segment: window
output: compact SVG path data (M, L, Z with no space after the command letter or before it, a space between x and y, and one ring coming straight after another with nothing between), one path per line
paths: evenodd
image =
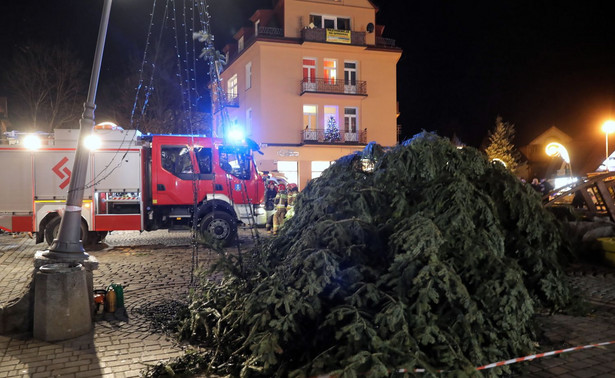
M352 61L344 61L344 93L357 93L357 63Z
M196 147L194 149L197 161L197 164L199 168L199 172L202 174L212 174L212 152L211 148Z
M288 183L298 183L298 166L297 161L278 161L277 164L278 172L282 173L285 177Z
M334 17L324 16L323 17L323 27L326 29L336 29L335 26L336 20Z
M350 23L350 18L344 17L339 17L327 15L321 15L311 14L309 18L310 24L313 24L315 28L323 28L343 30L351 30Z
M318 141L317 118L317 105L303 105L303 122L304 126L303 135L303 141Z
M238 52L241 52L244 48L244 38L243 36L239 38L238 43Z
M255 36L258 36L259 32L260 20L256 20L254 26L255 28L254 32Z
M227 93L228 99L229 101L236 98L238 93L237 88L237 73L230 78L229 79L227 83Z
M305 130L315 130L317 127L317 106L315 105L303 105L303 117L305 128Z
M345 85L356 85L357 75L357 66L356 62L344 62L344 81Z
M338 115L338 106L324 106L324 120L323 118L324 132L323 136L325 142L335 143L341 141L342 137L340 133L340 125Z
M161 146L161 164L163 168L174 175L179 177L183 173L193 173L193 168L190 156L190 149L186 146L165 146Z
M335 84L336 78L336 73L337 61L332 59L324 59L323 65L324 67L324 79L325 83L331 84Z
M303 61L303 81L305 82L309 82L313 83L315 82L316 70L316 59L312 58L304 58Z
M322 28L322 16L318 15L310 15L310 24L313 24L315 28Z
M252 108L248 108L247 110L246 108L246 116L245 125L246 135L251 136L252 134Z
M348 108L344 108L344 129L345 133L356 133L357 131L357 108L352 108L346 107Z
M313 179L319 177L325 169L327 169L331 164L331 162L327 161L312 161L311 164L311 178Z
M252 74L252 64L253 63L249 62L245 65L246 85L246 90L247 90L251 88Z
M351 30L350 25L350 19L348 18L344 18L338 17L337 20L336 29L343 30Z
M338 106L327 105L325 106L324 107L324 117L323 124L326 126L331 117L333 117L335 125L337 125L338 117Z

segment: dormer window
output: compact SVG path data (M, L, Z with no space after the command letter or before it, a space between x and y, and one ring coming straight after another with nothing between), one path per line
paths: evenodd
M243 36L239 38L238 43L238 52L241 52L244 48L244 38Z
M328 15L324 15L310 14L310 24L312 24L317 28L333 29L342 30L351 30L350 23L350 18L333 16Z
M255 30L254 32L255 36L258 36L259 32L260 20L256 20L254 24Z

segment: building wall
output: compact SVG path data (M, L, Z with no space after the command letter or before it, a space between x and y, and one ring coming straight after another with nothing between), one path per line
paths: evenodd
M384 146L391 146L397 144L396 65L401 55L401 50L376 48L369 40L375 40L374 33L366 33L366 45L352 45L304 41L300 39L302 26L312 13L351 18L352 30L365 32L366 24L375 22L375 8L366 0L344 0L340 1L324 0L281 0L285 17L285 38L274 40L263 38L246 47L225 69L222 74L224 90L230 77L237 75L237 91L239 107L227 107L230 122L246 129L248 136L261 145L263 154L254 156L260 171L277 171L278 161L297 161L299 175L298 184L301 190L311 178L311 161L332 161L364 148L365 144L303 144L304 121L303 105L315 105L317 109L317 129L324 130L327 126L324 114L324 106L336 106L338 127L342 130L344 126L344 107L358 108L358 129L367 134L366 142L374 141ZM323 59L333 59L337 61L337 80L344 80L344 60L357 62L357 80L367 82L367 95L331 94L308 92L301 94L304 58L316 59L316 78L324 78ZM247 89L245 66L251 62L251 88ZM246 117L247 109L251 109L251 123Z

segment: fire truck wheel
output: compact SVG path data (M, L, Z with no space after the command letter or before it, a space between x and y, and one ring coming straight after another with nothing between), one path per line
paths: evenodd
M57 238L61 221L61 217L58 216L47 223L44 231L45 241L50 245L52 244L54 239ZM88 234L87 225L82 220L81 225L81 235L82 245L87 245L88 241Z
M103 241L109 232L105 231L89 231L88 234L88 239L89 243L94 244L92 245L97 244Z
M235 221L232 216L224 212L216 212L208 215L202 220L200 228L202 234L209 233L215 239L221 241L225 246L231 244L235 237L237 230L237 226Z

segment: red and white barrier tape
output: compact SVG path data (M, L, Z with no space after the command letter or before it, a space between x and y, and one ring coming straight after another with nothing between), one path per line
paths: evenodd
M615 341L608 341L599 343L591 344L563 349L530 355L523 357L515 358L481 366L476 368L476 370L485 370L500 366L508 365L524 361L528 361L544 357L575 351L593 348L603 346L615 344ZM423 373L427 371L424 369L398 369L397 373L407 373L411 372L418 373ZM333 378L333 375L320 375L315 378ZM439 370L436 372L446 372L443 370Z
M615 344L615 341L607 341L609 342L604 342L574 347L558 350L542 353L527 356L508 360L498 362L486 365L481 366L476 368L478 370L482 370L489 369L494 367L507 365L519 362L526 361L553 355L574 351Z

